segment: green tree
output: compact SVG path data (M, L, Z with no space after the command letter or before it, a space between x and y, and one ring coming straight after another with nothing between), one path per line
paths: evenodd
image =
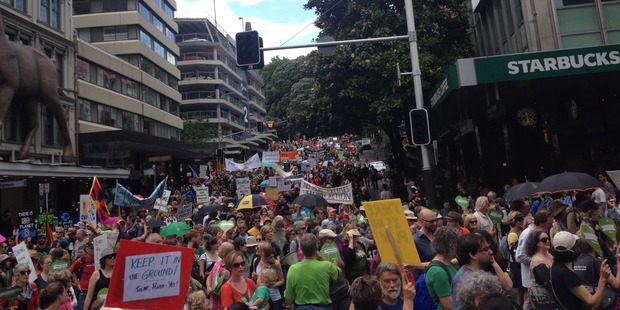
M183 121L183 129L181 132L181 141L202 148L210 150L214 149L213 143L209 143L209 141L215 139L217 136L217 129L213 125L209 124L208 118L204 117L194 119L187 119Z

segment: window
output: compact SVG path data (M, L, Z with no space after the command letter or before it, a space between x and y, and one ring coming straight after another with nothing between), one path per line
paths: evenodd
M4 140L8 141L19 142L23 141L25 135L24 132L24 128L25 128L22 116L23 114L23 105L11 105L5 117L4 123L2 129L4 136Z
M151 19L151 13L147 7L142 3L140 2L138 6L138 10L140 14L141 15L148 21L152 20Z
M122 94L126 95L133 98L138 98L138 84L134 81L130 79L126 78L122 77L124 78L121 78L122 89L121 90Z
M166 16L167 14L170 18L174 18L174 11L170 5L166 3L165 6L165 10Z
M594 3L596 1L594 0L555 0L556 6L558 8L567 6L578 5Z
M90 63L86 61L79 58L76 61L76 69L77 77L82 80L89 82L91 81L91 76Z
M156 92L152 89L146 86L143 86L143 96L142 101L148 104L155 106L156 102L156 98L157 96Z
M161 8L162 6L163 8L163 4L162 0L155 0L155 2L157 5L157 6Z
M90 12L90 0L74 0L73 3L73 11L74 15L89 14Z
M97 105L97 104L91 102L86 100L80 99L78 99L79 111L79 119L92 122L96 122L98 120Z
M106 106L99 104L98 107L99 118L98 119L98 123L109 126L120 128L120 125L118 121L118 110L112 107Z
M104 41L112 41L127 40L128 38L128 31L127 26L113 26L109 27L104 27Z
M60 30L60 22L61 18L60 13L60 0L40 0L40 12L39 20L43 23Z
M176 56L171 52L167 50L166 51L166 60L170 63L174 65L176 65Z
M163 58L165 58L165 51L164 47L159 43L160 42L154 41L154 46L153 50L160 56Z
M157 29L163 33L165 32L164 28L164 24L163 23L158 17L154 16L153 17L153 24Z
M102 12L111 12L126 11L127 9L127 0L103 0L103 5Z
M124 111L122 111L122 129L126 130L135 131L139 131L140 129L140 124L138 115L135 114L130 112Z
M62 146L62 138L59 131L58 124L54 116L53 112L48 111L48 107L44 105L42 108L43 135L43 144L49 146Z
M82 28L77 30L78 32L78 37L83 40L87 42L91 42L91 29L89 28Z
M166 31L165 33L168 38L169 39L173 42L175 41L175 37L174 33L170 28L166 27Z
M97 68L97 79L96 84L102 87L119 92L120 92L120 86L117 80L119 80L118 79L117 75L113 72L111 72L102 68Z
M140 30L140 41L145 45L150 48L152 48L152 38L146 33L142 30Z

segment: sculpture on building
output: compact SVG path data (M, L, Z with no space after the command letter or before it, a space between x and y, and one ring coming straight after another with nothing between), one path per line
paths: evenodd
M74 156L68 124L58 91L58 78L55 64L48 56L35 48L10 41L4 34L4 24L0 15L0 127L2 127L7 113L12 103L22 105L24 122L26 129L26 134L21 148L18 155L18 159L28 159L32 142L39 125L38 103L46 107L56 120L64 143L62 158L63 162L74 162Z

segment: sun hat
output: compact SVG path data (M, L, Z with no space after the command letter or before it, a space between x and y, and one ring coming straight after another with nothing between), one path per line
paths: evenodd
M337 236L332 230L328 229L321 229L319 233L319 239L328 238L336 238Z

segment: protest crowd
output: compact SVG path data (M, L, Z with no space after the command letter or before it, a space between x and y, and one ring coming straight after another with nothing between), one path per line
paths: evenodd
M31 238L7 236L0 249L0 295L12 293L12 298L0 297L0 309L101 309L110 295L114 275L125 261L115 259L123 246L104 247L95 254L96 238L112 233L115 244L122 240L190 249L193 254L191 268L187 269L187 293L182 293L184 304L172 308L224 310L259 309L341 310L462 309L619 309L620 276L617 271L620 249L617 245L620 214L615 203L615 192L603 172L598 176L604 186L595 189L529 196L519 196L507 201L489 190L465 190L463 182L458 185L459 196L430 207L415 184L407 177L409 196L391 200L389 173L375 171L365 163L356 161L357 146L339 154L333 147L325 150L305 167L301 160L312 158L313 148L292 143L272 145L272 151L296 151L301 157L297 164L211 172L208 177L195 177L189 185L168 188L171 192L167 208L118 208L110 206L105 216L116 219L113 223L94 227L83 221L67 229L58 225ZM381 198L398 205L399 213L395 218L406 221L408 230L404 240L415 245L415 252L389 253L390 247L379 248L378 229L366 213L368 206ZM300 201L320 190L331 191L334 198L327 203ZM245 197L237 197L236 180L248 177L251 192ZM17 261L19 244L24 244L32 265ZM393 254L406 262L416 255L417 264L382 261L381 257ZM208 188L208 203L198 203L199 188ZM369 189L379 188L379 179L383 191L374 197Z

